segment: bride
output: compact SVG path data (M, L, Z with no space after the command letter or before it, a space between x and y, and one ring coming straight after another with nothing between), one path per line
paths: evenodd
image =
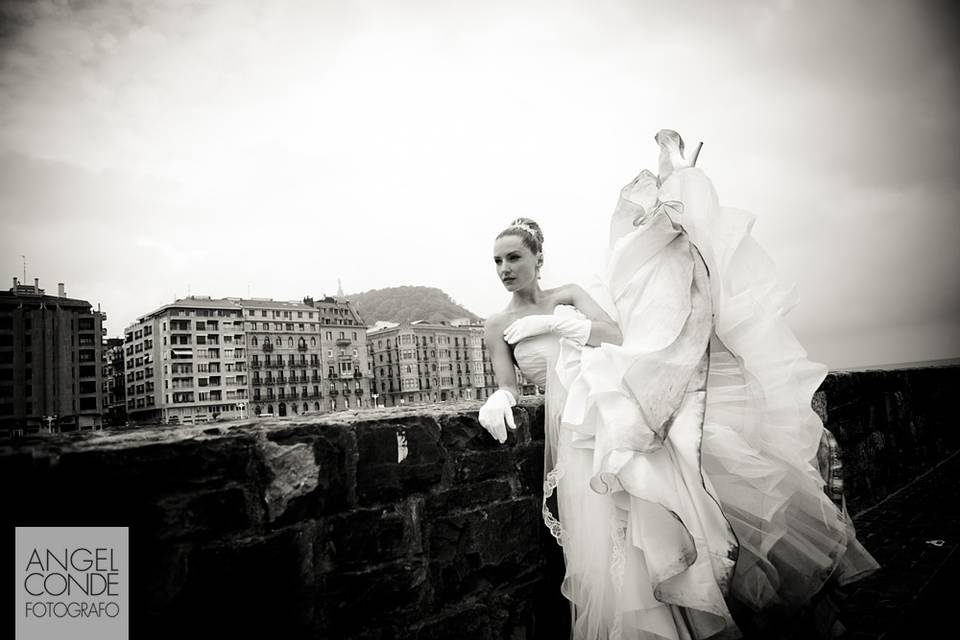
M817 465L824 448L836 457L835 443L809 405L827 370L809 360L783 319L793 297L776 282L773 264L749 235L754 218L745 212L719 207L711 181L694 165L701 145L688 154L678 133L664 129L654 138L661 148L658 176L644 170L623 189L611 220L606 272L600 283L589 290L570 284L547 290L539 286L544 234L534 220L518 218L499 234L493 247L497 274L512 297L505 310L487 319L485 333L499 387L480 410L480 423L501 443L514 426L511 408L519 394L514 366L545 390L545 466L543 518L565 553L565 575L561 588L571 605L571 636L578 639L735 638L745 632L771 638L780 635L833 637L844 630L830 609L830 592L875 570L878 565L857 541L838 488L826 482Z

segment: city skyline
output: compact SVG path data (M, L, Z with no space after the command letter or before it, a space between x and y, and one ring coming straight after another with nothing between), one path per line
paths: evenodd
M943 25L941 3L827 2L657 3L489 3L475 7L425 1L411 4L205 3L23 3L0 9L0 254L7 279L23 276L21 254L27 257L27 279L50 291L63 281L70 296L101 304L113 337L142 315L189 294L294 300L336 292L338 277L347 293L407 284L439 287L470 311L485 317L507 304L490 256L493 236L519 214L536 218L546 232L544 286L587 280L600 269L607 221L619 188L644 167L656 170L655 131L666 126L705 144L698 164L713 178L723 204L748 209L759 216L754 232L788 281L798 282L801 301L788 317L811 356L834 369L960 357L960 297L952 280L960 268L958 147L956 54Z

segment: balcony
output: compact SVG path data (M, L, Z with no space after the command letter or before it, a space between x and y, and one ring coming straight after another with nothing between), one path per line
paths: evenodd
M261 364L259 361L255 361L251 363L251 368L254 369L259 369L261 368Z
M273 352L274 348L272 343L264 343L262 346L262 350L265 352Z
M338 347L341 346L349 346L352 344L352 340L347 338L339 338L335 340Z
M305 344L298 344L297 349L298 351L302 352L306 352L307 350L307 345Z

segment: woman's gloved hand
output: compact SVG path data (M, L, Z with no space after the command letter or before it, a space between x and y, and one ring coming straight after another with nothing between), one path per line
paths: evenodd
M575 317L565 317L552 314L536 314L526 316L511 323L504 331L504 340L510 344L514 344L523 339L546 333L555 333L572 341L580 346L585 345L590 335L591 327L591 321Z
M504 389L499 389L486 400L479 413L479 422L498 442L503 443L507 440L506 426L515 431L516 427L511 408L516 406L516 400L510 392Z

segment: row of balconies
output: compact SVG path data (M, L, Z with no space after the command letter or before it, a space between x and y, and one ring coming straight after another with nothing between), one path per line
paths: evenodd
M269 378L254 378L251 383L255 386L283 384L304 384L309 382L314 383L319 383L324 380L319 376L309 376L311 377Z
M267 362L255 361L251 363L251 368L255 369L266 368L299 368L320 367L320 360L315 361L299 362Z
M285 394L268 391L268 393L263 395L254 392L252 400L256 402L261 401L286 400L316 400L323 399L323 392L316 392L300 393L294 392ZM337 395L337 391L333 390L328 393L333 397Z

